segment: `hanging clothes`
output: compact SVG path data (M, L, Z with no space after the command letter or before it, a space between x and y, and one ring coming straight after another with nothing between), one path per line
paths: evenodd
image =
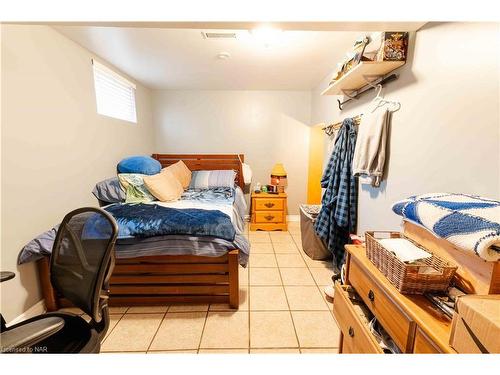
M319 237L326 242L327 247L334 257L334 266L340 267L344 263L345 251L344 246L349 243L349 234L355 231L357 218L357 204L358 184L357 179L352 172L352 164L357 135L354 119L348 118L343 121L336 140L334 149L321 181L321 187L326 189L322 199L322 207L315 223L315 230Z
M386 156L386 148L388 133L389 112L385 107L374 111L368 111L362 118L357 137L354 155L353 168L354 175L362 177L367 177L371 178L371 185L375 187L379 186L383 176Z

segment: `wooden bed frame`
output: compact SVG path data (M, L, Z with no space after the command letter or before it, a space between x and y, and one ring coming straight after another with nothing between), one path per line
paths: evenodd
M156 305L176 303L228 303L230 307L235 309L239 308L238 250L235 249L220 257L213 257L186 255L170 255L117 259L115 267L110 281L110 306ZM236 183L243 188L244 184L241 165L244 160L244 155L213 155L153 154L152 157L159 161L164 168L182 159L190 170L236 170ZM50 282L49 267L49 258L46 257L38 261L38 267L41 286L46 305L48 311L54 311L60 308L72 306L69 302L57 295Z

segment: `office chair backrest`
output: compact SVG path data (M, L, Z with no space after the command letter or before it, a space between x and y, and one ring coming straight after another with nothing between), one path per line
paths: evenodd
M97 323L101 322L103 308L107 306L109 279L114 266L114 245L119 231L115 220L110 214L101 209L89 207L74 210L65 216L59 228L52 251L50 269L50 276L53 287L63 296L90 316Z

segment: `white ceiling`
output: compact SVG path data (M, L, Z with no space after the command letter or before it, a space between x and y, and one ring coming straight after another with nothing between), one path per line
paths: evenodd
M328 74L333 70L339 60L350 48L356 38L365 33L353 31L305 31L283 30L272 45L266 47L263 42L247 31L239 30L237 39L204 39L200 29L178 29L125 27L84 26L53 26L60 32L118 68L125 73L152 89L196 89L219 90L308 90L314 88ZM227 52L232 56L226 60L221 60L216 57L220 52ZM205 30L213 32L217 30Z

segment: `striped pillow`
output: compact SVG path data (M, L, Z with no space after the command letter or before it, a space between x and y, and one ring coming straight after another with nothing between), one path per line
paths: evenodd
M192 189L203 189L221 187L227 187L234 188L235 184L236 172L232 170L203 170L201 171L193 171L189 188Z

